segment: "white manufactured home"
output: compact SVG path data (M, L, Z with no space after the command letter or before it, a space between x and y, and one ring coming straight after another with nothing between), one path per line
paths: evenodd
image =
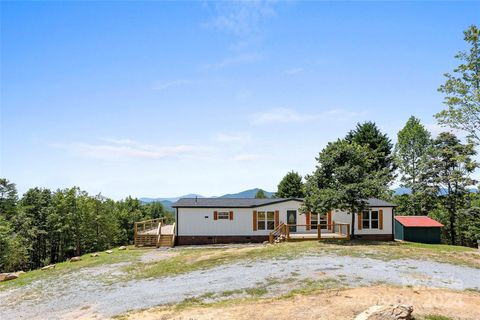
M174 203L176 222L175 232L176 244L181 245L200 244L262 242L281 235L291 239L334 238L349 237L352 216L348 213L340 210L334 210L324 213L301 213L299 209L303 203L303 199L295 198L257 199L245 198L183 198ZM377 240L393 240L394 204L381 200L372 198L368 200L369 209L355 215L355 237L360 239Z

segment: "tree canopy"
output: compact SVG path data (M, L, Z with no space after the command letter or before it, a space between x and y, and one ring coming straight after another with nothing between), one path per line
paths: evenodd
M304 188L301 175L294 171L290 171L283 178L278 185L278 188L275 196L279 198L303 198L305 195Z
M113 246L133 243L133 225L135 221L152 218L164 217L170 222L174 216L159 203L142 204L139 200L129 197L124 200L116 201L106 198L101 195L91 196L77 187L60 190L53 192L49 189L31 188L19 199L14 184L5 179L0 179L0 272L9 271L35 269L51 263L61 262L70 257L90 252L105 250Z
M423 175L421 179L424 186L431 194L441 196L442 204L448 213L450 238L451 244L456 244L456 231L457 211L462 206L465 199L465 195L469 192L468 187L474 185L477 181L471 178L471 175L478 166L478 164L473 158L476 154L473 143L468 142L464 144L452 133L442 132L437 138L433 140L431 148L429 150L429 157L426 165L428 169Z
M255 195L255 198L259 199L263 199L268 198L264 191L261 189L259 189Z
M333 209L339 209L344 210L352 215L351 230L351 236L354 237L354 228L355 224L354 213L363 211L367 206L367 199L378 196L383 190L383 176L388 169L378 170L374 169L378 165L376 155L368 146L344 140L338 140L335 142L329 143L326 148L322 150L317 158L318 164L315 171L306 177L306 194L304 204L302 210L314 212L326 212Z
M480 143L480 30L477 26L473 25L464 31L464 39L470 47L468 51L461 51L454 57L462 62L461 64L453 70L453 74L449 73L445 74L446 80L444 84L440 86L439 91L445 94L444 103L448 108L441 111L435 115L440 125L466 131L476 142Z
M373 162L370 169L383 173L383 178L385 187L386 189L394 178L395 165L392 150L393 152L393 145L387 135L381 132L380 130L374 122L369 121L362 124L358 123L355 129L350 131L346 136L345 140L351 143L355 142L360 145L366 145L374 154Z

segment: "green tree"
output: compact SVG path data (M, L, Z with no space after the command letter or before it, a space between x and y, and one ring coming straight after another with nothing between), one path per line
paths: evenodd
M329 143L326 148L322 150L317 158L318 164L315 171L306 177L306 195L302 211L307 212L326 212L333 209L341 209L351 214L351 238L355 238L355 213L361 212L368 207L367 202L369 198L377 196L383 192L384 188L384 179L385 172L389 169L377 170L372 169L378 165L377 158L377 154L365 145L360 145L354 142L349 142L345 140L337 140L337 142Z
M25 241L18 235L14 231L11 225L4 217L0 215L0 272L9 272L27 268L28 262L28 254L25 245Z
M302 176L296 172L292 171L286 174L279 184L277 191L275 195L278 198L302 198L305 196L303 183L302 180Z
M425 163L428 150L431 141L430 134L420 122L418 118L411 116L402 130L398 131L398 139L395 150L396 158L401 177L402 186L411 188L413 194L416 193L421 172L425 169Z
M383 172L388 175L386 177L386 184L392 181L394 177L393 175L395 168L394 158L392 153L393 145L387 135L382 133L375 123L369 121L362 124L358 123L355 129L350 131L346 136L345 140L351 143L354 142L360 145L365 145L375 154L374 161L371 167L375 170Z
M448 107L435 115L440 125L462 130L468 132L471 137L480 143L480 29L476 26L472 24L464 33L464 40L468 43L470 47L469 51L462 51L456 54L455 58L463 62L455 69L453 74L445 73L446 81L438 90L445 94L444 104Z
M7 219L9 219L16 214L16 206L18 198L15 184L11 182L4 178L0 178L0 215L4 216Z
M30 188L23 196L19 202L19 211L17 217L12 220L17 232L21 234L24 238L28 240L28 247L30 259L30 268L38 268L48 263L50 254L48 234L48 227L47 223L49 211L51 204L52 192L48 189Z
M401 179L402 187L407 187L411 189L412 195L406 195L400 199L402 204L410 204L409 211L401 213L410 215L415 214L426 215L431 208L430 203L431 197L427 194L421 192L420 181L421 174L426 170L427 153L431 142L430 133L424 127L417 118L411 116L404 127L398 134L398 139L395 150L396 161L401 175ZM429 201L424 201L427 197Z
M259 189L255 195L255 198L259 199L263 199L267 198L267 196L263 190L261 189Z
M480 207L471 207L465 209L459 210L458 217L458 227L460 240L460 244L472 247L477 247L477 240L480 240Z
M429 194L440 195L441 201L449 216L448 226L450 235L450 240L451 244L456 244L456 231L457 211L465 204L465 195L469 193L468 187L473 185L477 182L469 176L478 168L478 163L472 159L476 154L473 143L469 142L462 144L458 138L451 133L443 132L437 138L433 140L429 153L429 158L427 164L428 171L422 177L422 183Z
M160 202L154 201L156 202L147 203L142 205L142 209L144 213L144 216L148 217L152 219L161 218L165 218L165 222L167 223L171 223L175 220L174 219L172 212L170 212L163 206L161 202Z

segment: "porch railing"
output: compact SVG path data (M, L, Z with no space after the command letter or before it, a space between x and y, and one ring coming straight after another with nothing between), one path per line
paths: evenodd
M298 238L324 239L333 239L337 238L348 239L350 238L350 224L346 223L333 223L331 224L321 224L284 224L283 226L284 234L287 240L294 238L300 239ZM306 230L304 231L299 231L298 229L299 227ZM292 227L296 229L296 231L291 231ZM316 233L316 237L312 237L310 236Z

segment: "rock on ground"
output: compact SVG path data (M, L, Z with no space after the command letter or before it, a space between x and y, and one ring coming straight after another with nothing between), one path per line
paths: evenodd
M0 282L12 280L16 279L21 275L25 273L24 271L17 271L19 272L7 273L1 273L0 276Z
M50 264L52 265L48 265L41 268L41 270L46 270L51 269L56 267L56 265L54 264Z
M411 315L413 311L413 307L409 305L400 305L396 305L378 306L372 306L357 316L356 315L355 320L411 320Z
M70 260L70 262L77 262L82 260L81 257L75 256L77 257L72 257Z
M121 246L121 248L120 246L118 250L125 250L128 248L125 246Z
M112 254L114 252L111 250L106 250L105 252L108 254Z

